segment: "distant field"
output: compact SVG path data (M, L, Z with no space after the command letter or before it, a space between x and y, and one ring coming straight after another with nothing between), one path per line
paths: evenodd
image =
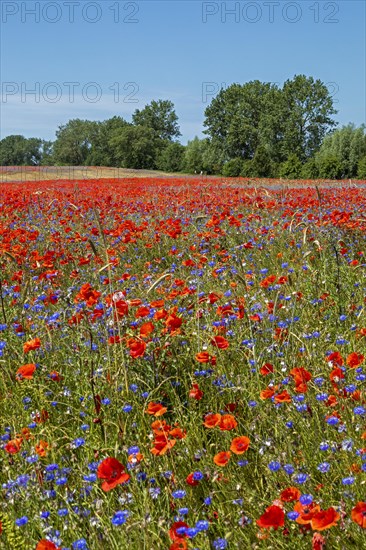
M10 167L0 167L0 182L25 181L30 181L70 179L86 179L109 178L121 178L141 176L139 177L167 176L171 175L163 172L144 170L137 170L111 167L75 166L58 167L50 166L35 167L25 166L14 166Z
M230 178L219 176L214 176L174 173L176 174L159 171L149 170L142 170L108 167L82 166L10 166L4 167L0 166L0 183L19 182L35 182L61 180L83 180L108 179L147 178L158 178L200 179L208 183L210 181L220 181L235 187L244 185L255 186L262 186L275 188L282 187L314 187L318 186L325 187L363 187L366 183L364 180L350 180L346 179L341 181L327 180L285 180L281 178L270 179L250 178Z

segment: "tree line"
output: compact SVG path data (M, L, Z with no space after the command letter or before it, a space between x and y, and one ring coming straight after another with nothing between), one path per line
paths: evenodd
M366 178L366 127L349 124L339 129L333 117L337 112L334 108L332 96L324 83L311 77L298 75L284 83L282 87L257 80L222 88L205 110L204 129L205 139L196 137L184 146L179 141L181 134L174 105L170 100L153 100L142 109L135 109L130 123L118 115L102 122L73 119L57 128L55 142L12 134L0 141L0 164L4 166L22 165L89 166L105 166L173 172L217 174L226 176L341 179L346 178Z

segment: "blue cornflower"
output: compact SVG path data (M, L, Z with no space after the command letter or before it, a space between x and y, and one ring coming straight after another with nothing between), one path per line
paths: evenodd
M85 444L85 439L81 437L77 438L72 441L72 446L73 448L77 448Z
M281 469L281 464L277 461L273 461L268 464L268 468L272 471L275 472Z
M173 492L172 493L173 498L180 499L184 498L186 495L186 491L184 490L177 490Z
M88 548L86 540L83 538L82 538L72 543L72 548L75 550L88 550Z
M325 473L329 472L330 468L330 464L326 462L325 462L318 464L317 468L321 473Z
M215 539L212 544L214 549L217 550L224 550L226 549L228 545L227 540L222 538L217 538L219 539Z
M342 484L345 485L352 485L354 483L355 479L356 478L351 476L349 477L343 478L342 480Z
M124 511L117 511L114 515L111 521L113 525L118 526L124 524L129 516L130 515L128 511L126 510L122 510Z
M308 474L300 473L294 477L294 482L300 484L302 484L309 480L309 476Z
M299 499L300 503L304 506L310 505L313 501L313 499L312 495L308 494L302 494Z
M198 520L195 526L198 531L204 531L208 530L209 526L209 522L206 520Z
M15 524L19 527L26 525L28 522L28 518L27 516L23 516L19 518L18 517L15 521Z

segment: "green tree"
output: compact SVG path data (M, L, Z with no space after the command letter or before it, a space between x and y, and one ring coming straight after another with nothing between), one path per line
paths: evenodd
M273 172L274 166L267 148L261 145L256 149L256 151L252 160L250 169L252 177L273 177Z
M111 145L110 140L117 131L122 130L131 125L121 117L115 116L104 121L95 123L91 135L90 142L91 146L86 161L87 165L100 166L118 166L118 161L115 150Z
M295 153L303 161L312 156L318 151L325 136L337 123L330 117L337 112L333 107L333 100L325 84L320 81L304 75L298 75L291 80L287 80L283 86L281 108L282 113L283 129L282 151L286 158Z
M273 143L278 139L276 128L276 118L272 111L277 109L277 104L279 100L278 88L274 85L256 80L242 85L234 84L227 88L221 90L206 109L204 125L206 128L205 132L209 137L213 145L221 149L226 161L235 158L252 159L258 146Z
M326 179L341 179L343 174L343 168L341 160L338 156L330 154L326 156L325 155L318 159L317 163L319 171L319 177Z
M360 159L366 154L366 126L363 125L357 129L353 123L336 130L331 134L325 137L317 156L319 162L322 158L331 156L339 158L342 165L342 177L352 178L357 175L358 164Z
M26 138L21 135L10 135L0 141L0 165L5 166L15 166L20 165L35 166L41 164L43 155L44 148L48 142L38 138Z
M360 159L358 163L358 170L357 175L359 179L366 179L366 155Z
M186 147L177 142L169 142L161 151L157 158L157 168L164 171L169 172L178 172L182 170L184 152Z
M286 161L281 164L279 168L279 173L280 177L288 179L297 179L301 177L303 167L302 163L296 154L291 154Z
M318 165L315 159L316 158L311 158L306 161L302 167L301 173L301 177L305 179L317 179L319 176L319 170Z
M244 161L240 158L235 158L226 162L223 166L222 171L222 175L226 177L236 177L240 176L243 166Z
M173 103L168 100L160 100L154 101L147 105L141 110L137 109L132 116L133 124L135 125L148 127L154 131L157 137L163 140L167 140L171 141L181 135L178 123L178 118L175 112Z
M199 173L202 171L207 171L207 158L206 154L209 146L209 139L200 139L196 136L193 140L189 141L188 142L185 148L183 160L183 170L190 173Z
M110 140L110 144L113 149L119 166L127 168L140 169L156 169L156 160L163 146L163 142L156 135L153 129L145 126L134 126L130 125L114 132Z
M60 125L56 133L56 140L54 143L53 154L56 165L67 165L80 166L88 164L87 160L91 152L92 142L97 130L98 123L86 120L74 119L69 121L64 125Z

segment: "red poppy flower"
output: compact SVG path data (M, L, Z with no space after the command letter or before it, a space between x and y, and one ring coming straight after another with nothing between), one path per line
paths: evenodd
M221 431L230 431L236 428L238 423L237 422L233 416L229 414L226 414L221 416L219 427Z
M155 327L154 326L152 322L147 322L142 325L141 326L139 331L142 338L146 338L153 332Z
M265 376L274 372L274 366L270 363L265 363L260 369L260 373L264 376Z
M36 550L59 550L59 547L58 547L52 542L45 539L41 539L43 540L39 541L36 547Z
M240 436L235 438L234 438L231 443L230 449L233 453L238 455L242 454L248 450L250 444L250 440L248 437L244 436Z
M196 383L194 383L189 393L189 397L193 399L198 400L202 399L203 395L203 391L201 391L198 384Z
M182 538L177 540L170 545L169 550L187 550L188 548L187 542L185 541L186 540Z
M215 346L220 349L226 349L229 347L229 343L228 340L221 336L215 336L215 337L211 339L211 343Z
M353 352L349 354L346 361L347 365L351 368L355 368L359 366L364 360L364 355L356 353L357 352Z
M359 501L356 505L352 510L351 513L351 519L361 527L361 528L366 529L366 502Z
M284 526L285 515L284 510L280 507L276 505L271 505L273 506L268 507L264 513L256 522L259 527L266 529L273 528L276 530L280 527Z
M231 452L229 451L222 451L215 455L214 459L213 459L215 464L218 466L223 467L229 462L231 456Z
M149 451L155 456L162 456L164 455L175 446L177 440L173 439L168 439L166 435L161 435L156 437L154 441L154 447Z
M98 467L97 474L97 478L105 480L101 486L105 492L109 491L117 486L117 485L126 483L130 478L129 474L125 473L125 469L123 465L116 459L112 457L109 457L104 460L101 463Z
M219 425L221 420L221 414L219 413L213 414L215 413L211 413L205 416L204 425L207 428L212 428Z
M303 505L299 502L297 502L294 507L294 511L298 512L299 516L296 518L296 522L302 525L306 525L311 523L312 518L320 511L320 507L314 503L312 503L309 505Z
M199 485L199 480L194 479L194 473L190 473L186 478L186 482L191 486L195 486Z
M294 378L294 380L297 385L303 383L310 381L312 377L311 373L304 368L302 367L297 367L299 368L295 368L290 371L290 375Z
M15 454L19 452L21 447L22 441L23 441L22 438L18 438L16 439L11 440L4 446L4 450L9 454Z
M163 415L167 410L167 408L162 405L163 404L152 402L150 402L145 412L151 415L153 415L157 417Z
M195 357L196 360L201 363L208 363L210 360L210 354L207 352L199 352L201 353L197 353Z
M291 397L287 391L288 390L285 390L279 394L275 395L274 401L276 402L274 403L287 403L291 402Z
M40 440L40 442L35 446L35 450L37 454L41 457L45 457L47 456L49 444L45 441L44 440Z
M287 488L281 492L280 497L281 501L285 502L289 502L296 501L300 498L301 494L301 492L295 487L289 487Z
M327 356L327 361L332 363L333 365L342 366L344 363L343 357L341 355L338 351L332 353Z
M325 547L326 539L319 533L314 533L312 540L312 550L323 550Z
M134 358L142 357L144 355L146 347L146 343L140 340L135 339L130 337L127 341L127 347L129 348L130 352L130 356Z
M315 514L313 516L311 520L311 526L313 530L320 531L328 529L336 525L340 518L340 514L336 512L336 511L332 506L326 510L321 510Z
M19 382L20 381L24 379L31 380L33 377L33 375L36 370L36 365L34 364L26 364L19 368L18 369L16 373L16 378Z
M41 347L41 342L39 338L34 338L36 339L33 339L24 343L23 348L24 353L28 353L29 351L33 351Z

